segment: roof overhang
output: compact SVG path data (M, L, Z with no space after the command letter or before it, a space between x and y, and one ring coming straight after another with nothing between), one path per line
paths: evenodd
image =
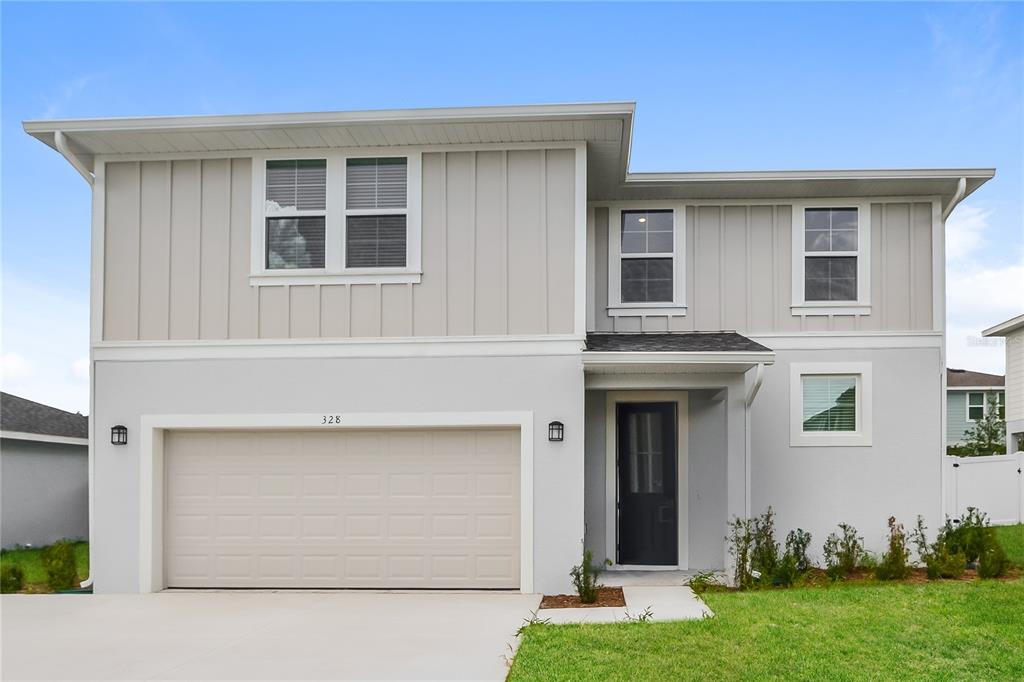
M724 373L745 372L760 364L767 365L774 364L775 352L737 352L733 351L713 352L675 352L585 351L582 355L585 372L594 373Z
M981 334L986 337L999 336L1004 337L1019 330L1024 329L1024 314L1018 316L996 325L985 330Z
M947 392L952 392L959 391L963 392L970 391L1005 391L1005 385L995 385L973 386L951 386L947 385Z
M635 102L604 102L594 103L381 110L337 112L49 120L24 121L24 131L64 155L57 142L62 133L67 150L89 171L93 171L96 157L244 152L263 150L471 145L509 145L539 143L587 143L588 152L588 190L595 194L605 192L621 180L628 157Z
M10 431L2 430L0 433L0 439L8 439L70 445L88 446L88 438L82 438L25 432Z

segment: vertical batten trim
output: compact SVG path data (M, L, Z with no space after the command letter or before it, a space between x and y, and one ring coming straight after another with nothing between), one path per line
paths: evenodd
M909 286L908 286L910 310L909 325L911 329L917 329L916 323L917 319L916 300L915 291L916 287L914 262L915 258L916 204L912 202L908 204L908 272Z
M92 259L90 278L91 289L90 298L92 303L90 317L91 335L93 344L105 339L105 311L104 300L106 286L105 281L106 207L107 201L105 183L105 162L96 162L93 187L93 233L91 241Z
M509 332L509 266L508 215L508 151L503 149L501 153L502 157L500 185L501 191L500 231L502 250L502 257L500 265L501 270L502 294L502 317L504 321L504 334Z
M406 289L408 297L408 323L409 335L410 337L415 336L415 321L414 298L414 286L411 282L406 284Z
M945 258L944 221L941 216L941 209L938 199L931 201L932 211L931 253L932 257L932 330L940 331L945 329Z
M778 294L777 290L779 285L778 266L777 254L779 247L778 222L779 205L772 206L771 221L772 246L770 255L771 261L771 275L772 279L771 292L772 324L772 328L778 330L779 326L778 303Z
M700 331L701 324L702 320L698 319L703 306L697 304L701 300L700 291L700 272L698 268L703 260L697 256L700 252L700 235L702 224L700 212L700 206L695 206L694 229L694 276L693 291L694 331Z
M441 205L441 271L442 275L440 279L441 287L441 308L440 315L442 336L447 336L449 332L448 325L448 280L449 276L448 267L448 196L448 152L442 152L441 195L440 199Z
M381 282L375 283L377 304L376 306L377 316L377 321L378 337L383 337L383 291Z
M321 284L314 284L315 314L315 321L314 336L318 338L322 337L322 298Z
M231 263L232 259L232 208L233 186L233 160L229 157L226 161L226 225L227 239L226 262L226 303L225 338L231 338L231 303L232 275Z
M725 241L724 236L725 222L724 218L725 206L718 206L718 291L717 295L718 301L718 330L724 329L725 307L726 303L725 288Z
M751 261L752 241L750 220L751 222L751 208L748 204L745 208L745 271L746 287L744 309L745 309L746 329L749 332L752 328L752 290Z
M346 298L346 318L345 325L346 323L345 337L352 337L352 284L348 283L345 284Z
M164 317L165 331L164 338L168 341L171 337L171 327L170 323L171 309L172 274L173 270L172 255L173 225L173 161L167 160L165 164L167 175L167 191L168 203L167 226L167 248L166 252L167 276L166 313Z
M539 184L540 228L541 235L540 256L541 266L540 270L541 278L543 328L546 332L550 332L549 307L549 298L550 292L548 286L550 279L548 271L549 266L548 259L548 224L547 215L548 211L547 198L547 171L548 155L547 150L540 150L540 161Z
M879 204L881 219L880 223L881 259L881 294L878 301L881 305L882 329L888 329L888 307L886 298L889 294L887 287L887 268L886 247L888 239L888 225L887 204Z
M588 212L586 192L587 156L587 147L585 143L578 143L574 150L574 206L573 210L574 234L573 280L574 284L574 329L576 334L582 337L586 332L591 308L588 304L588 249L591 245L591 241L588 237Z
M583 265L585 272L585 327L584 332L589 329L596 329L597 304L596 299L596 219L594 207L585 207L586 230L585 245L585 257ZM578 328L576 332L580 336ZM577 176L576 182L580 181Z
M291 294L291 285L288 284L283 285L285 296L286 315L285 316L287 329L286 330L286 338L292 338L292 332L293 324L292 317Z
M196 273L197 271L197 299L196 316L194 329L196 330L195 339L202 339L202 255L203 227L202 211L203 201L203 161L198 159L197 164L198 168L197 177L198 192L197 211L197 217L198 235L196 248L197 254Z
M143 162L139 161L137 164L137 182L138 186L137 197L137 251L136 255L137 259L136 268L136 340L142 339L141 330L142 266L142 241L143 237L142 222L142 206L143 202L142 189L142 174Z
M474 151L469 153L470 163L470 229L469 234L470 244L469 251L471 260L470 265L470 276L471 280L469 313L471 322L470 329L472 334L477 334L476 308L477 298L476 294L477 282L477 253L476 249L477 235L477 160L478 152Z

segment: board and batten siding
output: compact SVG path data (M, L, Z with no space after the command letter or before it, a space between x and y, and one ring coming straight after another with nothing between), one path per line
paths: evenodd
M784 204L760 205L689 205L685 206L686 233L685 262L686 316L608 316L608 207L594 207L589 211L588 239L592 239L588 299L588 329L595 331L643 332L732 330L748 334L814 331L896 331L933 330L932 241L932 204L928 202L871 204L871 313L864 315L799 316L792 314L792 206Z
M420 284L346 284L250 286L252 163L250 158L125 162L108 162L105 166L105 201L102 338L106 341L568 334L574 330L573 291L575 162L573 149L435 152L423 153L422 278Z

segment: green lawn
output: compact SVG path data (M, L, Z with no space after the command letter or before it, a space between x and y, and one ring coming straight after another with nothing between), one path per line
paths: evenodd
M25 573L26 591L41 592L49 591L46 583L47 577L41 561L42 548L32 548L30 549L12 549L0 551L0 566L11 564L18 565ZM78 575L80 580L84 580L89 574L89 555L87 542L77 542L74 547Z
M1009 559L1018 566L1024 567L1024 524L996 527L997 536Z
M527 628L508 680L671 680L704 679L750 680L973 679L1024 679L1024 579L1009 581L938 581L925 584L839 584L828 587L705 594L706 600L717 616L700 622L554 626L537 624ZM1013 562L1024 565L1024 525L999 528L999 538Z

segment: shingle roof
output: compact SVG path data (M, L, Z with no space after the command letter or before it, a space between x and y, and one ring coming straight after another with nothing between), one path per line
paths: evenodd
M613 333L588 333L586 341L586 350L593 352L738 352L742 353L759 352L771 352L771 349L735 332L694 332L690 333L651 333L635 334Z
M0 394L0 430L76 438L88 438L88 417L58 409L4 392Z
M1005 377L1001 375L996 375L960 369L947 368L947 388L966 387L1003 387L1005 384Z

